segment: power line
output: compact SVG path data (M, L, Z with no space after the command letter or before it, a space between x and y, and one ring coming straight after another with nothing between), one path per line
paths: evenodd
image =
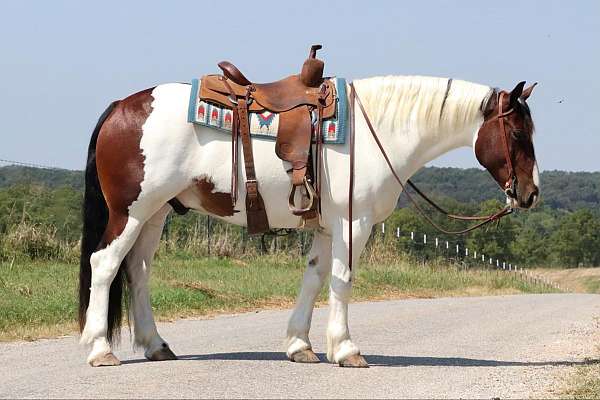
M77 171L71 169L60 167L46 165L34 163L24 162L11 160L3 159L0 158L0 163L2 163L10 165L15 165L28 167L44 169L53 170L73 171Z

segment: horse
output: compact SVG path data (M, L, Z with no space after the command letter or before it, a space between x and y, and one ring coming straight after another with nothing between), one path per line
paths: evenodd
M299 295L289 321L285 346L288 360L303 363L319 362L309 338L312 313L318 293L329 278L329 316L327 334L327 361L343 367L368 367L367 362L350 336L348 314L354 268L374 224L385 220L395 209L402 190L393 174L404 182L428 162L453 149L468 146L473 148L476 158L505 192L508 204L513 208L530 209L539 201L539 177L533 142L534 125L527 100L536 84L525 88L525 82L518 83L510 92L462 80L416 76L386 76L355 80L351 88L364 106L364 113L353 114L355 149L353 199L348 198L350 144L323 144L321 168L321 215L308 256ZM172 210L169 200L175 198L185 207L240 226L246 225L245 205L240 201L234 210L231 200L231 138L210 128L188 123L186 118L191 85L182 83L168 83L144 90L112 103L99 118L90 140L85 176L84 215L80 267L79 310L80 343L91 349L86 361L93 366L121 364L110 348L118 340L122 316L123 286L127 284L135 345L143 347L145 357L152 361L177 359L167 342L159 335L153 316L148 285L153 257L159 243L166 217ZM290 185L289 164L275 156L272 141L253 137L255 167L271 228L295 228L302 226L302 218L292 214L286 200ZM388 165L369 131L369 123L373 126L391 161ZM241 184L236 198L244 198L245 188ZM244 182L244 171L240 168L237 181ZM347 214L350 201L353 205L352 218Z

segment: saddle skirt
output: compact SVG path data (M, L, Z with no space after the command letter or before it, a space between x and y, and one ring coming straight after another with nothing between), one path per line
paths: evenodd
M201 90L201 80L193 78L188 110L188 122L222 131L225 134L231 135L233 119L233 110L218 104L202 100L200 96ZM323 140L324 144L344 144L347 136L348 124L347 125L348 105L346 93L346 79L334 77L330 78L335 87L337 95L334 115L323 120L322 124ZM249 112L250 135L254 137L276 140L279 130L280 114L266 110Z

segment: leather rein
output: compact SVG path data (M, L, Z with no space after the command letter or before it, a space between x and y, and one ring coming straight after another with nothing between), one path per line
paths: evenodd
M353 199L355 167L355 100L358 105L370 131L393 176L400 186L403 192L415 207L421 216L440 232L447 234L465 234L497 220L513 212L512 207L508 206L496 212L486 216L466 216L449 213L424 194L409 178L405 185L402 181L395 170L379 138L357 93L353 83L350 83L350 137L349 141L350 153L349 200L348 214L349 220L348 230L349 236L349 268L352 269L353 258L352 247ZM499 106L498 115L485 121L484 124L498 120L502 134L503 145L508 173L508 177L503 190L509 197L516 198L516 177L511 160L504 118L514 111L514 107L503 113L502 106L502 101L507 92L501 91L496 93ZM474 225L463 230L453 231L444 229L430 218L410 193L406 189L407 184L421 197L435 209L450 219L468 221L480 221Z

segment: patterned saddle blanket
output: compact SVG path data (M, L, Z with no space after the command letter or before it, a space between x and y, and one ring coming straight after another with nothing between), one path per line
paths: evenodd
M199 96L201 81L193 78L188 111L188 122L222 131L225 134L231 135L233 111L201 100ZM346 82L344 78L332 78L338 94L335 117L323 120L322 129L325 144L344 144L347 134L347 124L348 108L346 92ZM277 136L279 121L279 114L266 111L262 112L249 112L250 132L252 136L275 140Z

